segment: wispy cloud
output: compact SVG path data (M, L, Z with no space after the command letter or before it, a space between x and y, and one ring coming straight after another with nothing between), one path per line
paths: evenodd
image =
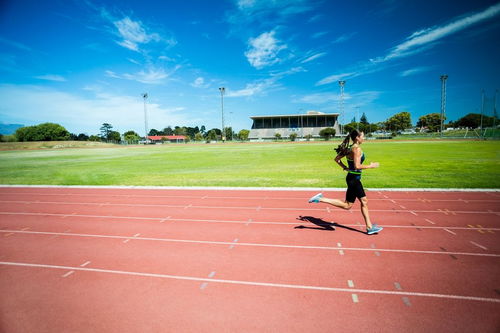
M330 103L334 103L336 107L336 105L340 100L340 94L338 93L324 92L326 93L317 93L303 96L303 97L294 100L295 103L304 103L316 105L320 105ZM368 105L372 103L380 97L381 93L380 91L365 91L352 94L348 93L344 93L344 100L350 100L349 105L354 106L362 107Z
M317 39L329 33L325 31L320 31L322 32L313 33L315 34L311 35L311 38L316 39Z
M143 122L143 100L139 95L133 96L112 94L92 89L87 90L89 96L85 98L75 94L45 87L28 85L0 85L0 94L5 102L0 111L0 119L4 119L9 122L30 125L46 122L55 122L64 126L70 131L79 133L84 132L95 134L99 132L99 128L104 122L111 123L116 131L122 132L132 129L140 133L144 133ZM182 106L173 106L165 107L150 100L148 104L148 115L151 128L162 128L170 124L179 124L194 125L200 120L182 111L186 108Z
M38 79L50 81L64 82L67 81L65 78L59 75L47 74L48 75L35 76L36 79Z
M0 37L0 43L15 47L16 48L17 48L24 51L31 51L33 50L29 47L21 43L13 41Z
M332 42L333 44L340 43L344 42L350 39L355 35L356 35L356 32L351 32L353 33L347 33L342 35L337 38Z
M158 68L150 66L146 71L142 70L136 73L132 74L127 73L121 74L116 73L112 71L108 70L105 71L106 75L109 77L120 79L124 79L129 80L136 81L147 84L163 84L167 78L177 70L181 66L177 66L169 73L167 73L164 68Z
M307 58L301 61L301 63L307 63L324 56L328 53L325 52L320 52L322 53L317 53L307 57Z
M347 79L375 72L383 69L386 63L398 59L410 56L427 50L434 46L436 42L448 36L468 28L473 25L490 19L496 16L500 13L500 3L479 12L456 18L449 23L439 26L423 29L413 33L403 42L391 48L387 54L357 65L353 66L353 68L345 73L331 75L322 79L316 83L317 86L331 83L340 79Z
M421 66L423 67L418 67L406 70L399 73L399 76L404 77L405 77L418 74L424 72L431 70L431 67L425 66Z
M251 38L248 42L248 49L245 53L246 58L252 66L258 69L264 68L274 64L280 62L280 58L278 56L279 52L287 48L287 45L283 43L279 40L275 38L275 31L262 33L262 34L255 38Z
M441 39L465 29L475 24L492 18L496 16L500 13L500 3L487 8L486 10L463 17L457 18L453 21L442 26L437 26L421 30L414 33L407 38L406 41L392 48L387 55L371 60L374 62L382 62L406 56L417 53L424 47Z
M208 83L206 83L204 78L202 77L197 77L191 84L191 86L197 88L207 88L211 85Z
M156 33L148 33L143 25L141 21L133 21L128 17L124 17L123 19L115 21L113 23L117 30L117 34L123 39L117 42L118 44L124 47L134 51L139 51L139 45L148 43L153 41L157 42L161 40L160 35Z

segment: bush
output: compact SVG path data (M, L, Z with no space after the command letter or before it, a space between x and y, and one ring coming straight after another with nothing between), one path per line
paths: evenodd
M297 137L297 134L295 133L291 133L289 137L291 141L295 141Z
M62 126L58 124L50 123L44 123L34 126L30 126L18 128L15 133L15 135L18 141L26 142L27 141L59 141L70 140L71 137L69 132Z
M329 128L327 128L322 129L319 133L319 135L325 139L327 142L331 137L335 136L336 132L334 128L327 127Z

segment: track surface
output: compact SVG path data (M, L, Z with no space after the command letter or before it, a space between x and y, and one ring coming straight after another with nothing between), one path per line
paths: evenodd
M308 204L307 199L315 193L307 191L164 190L123 189L27 188L0 188L0 332L402 332L497 332L500 328L500 194L496 192L367 192L372 219L386 228L378 235L366 236L358 202L349 212L322 204ZM343 198L342 192L326 192L324 196Z

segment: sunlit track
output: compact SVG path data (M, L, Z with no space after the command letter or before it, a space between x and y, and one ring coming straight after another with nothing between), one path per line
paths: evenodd
M282 200L292 200L303 201L308 198L309 191L303 191L308 193L302 196L290 197L268 196L228 196L206 195L154 195L150 194L146 195L134 194L115 194L111 195L105 194L68 193L54 193L32 192L18 192L4 193L0 192L0 196L3 195L9 196L16 195L27 196L32 195L65 197L69 196L84 197L91 197L132 198L152 198L193 199L219 199L224 200L228 199L243 200L263 200L261 199L281 201ZM405 202L448 202L473 203L477 202L492 203L500 203L500 196L498 200L490 199L484 199L480 200L476 199L443 199L403 198L399 198L396 196L398 192L391 193L392 197L390 198L382 198L374 196L373 193L368 192L371 201L388 201L395 200ZM344 192L331 192L340 197L344 197ZM451 192L454 193L461 193L459 192ZM424 194L421 192L414 192L419 193ZM487 191L485 194L489 194Z
M13 204L14 203L30 205L44 204L47 205L65 205L88 206L97 206L101 207L105 206L134 207L150 207L173 208L211 209L221 209L244 210L261 210L284 211L324 211L324 208L288 207L277 207L255 206L201 206L189 204L190 205L149 204L117 203L101 202L74 202L52 201L9 201L5 200L0 202L1 203ZM492 214L499 215L500 211L474 211L438 210L399 209L370 209L371 212L383 212L412 213L437 213L446 214L450 213L461 214Z
M11 262L0 261L0 265L26 267L42 268L77 271L114 274L171 279L186 280L190 281L220 283L240 285L244 285L281 288L299 289L328 291L333 292L362 293L388 295L427 297L446 299L452 299L464 301L491 302L496 303L500 303L500 298L489 298L469 296L459 295L439 294L412 292L385 290L356 289L350 288L337 288L318 286L297 285L289 284L268 283L264 282L255 281L224 280L220 279L185 276L126 271L112 270L107 269L67 266L47 265L43 264Z
M137 217L127 216L105 215L66 214L50 213L33 213L11 212L0 212L0 215L41 216L50 216L70 218L80 217L84 218L105 219L135 220L158 221L166 220L170 221L193 222L216 223L249 224L248 220L223 220L201 219L193 219L169 217L168 218L162 217ZM451 229L472 231L483 230L500 231L500 228L484 227L465 227L443 226L413 225L384 225L385 228L402 228L413 229L417 228L426 229ZM294 222L262 221L256 221L252 220L252 224L288 225L297 225L301 223L300 221ZM357 227L360 225L354 224L342 224L351 227Z
M261 247L300 249L308 249L334 251L344 250L347 251L366 251L373 252L375 251L393 253L404 253L421 254L444 255L474 256L500 258L500 254L488 253L458 252L446 251L432 251L410 250L398 249L366 248L342 247L311 246L301 245L273 244L251 243L238 242L236 245L232 242L210 241L197 240L175 239L128 236L110 235L86 234L77 234L69 232L65 233L57 232L20 231L18 230L0 230L0 234L17 234L40 235L55 235L69 237L85 237L92 238L115 239L131 239L135 240L180 243L202 244L221 245L227 246L230 245L238 246Z

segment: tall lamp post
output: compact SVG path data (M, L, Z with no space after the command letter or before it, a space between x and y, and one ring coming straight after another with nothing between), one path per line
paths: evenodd
M340 81L338 81L340 88L340 123L339 121L340 134L343 135L343 127L341 123L343 121L344 113L344 88L346 81L342 80Z
M448 77L448 75L441 75L440 78L442 83L441 88L441 114L440 129L440 133L441 139L443 136L443 128L444 120L446 112L446 81Z
M142 93L141 96L143 97L144 103L144 112L145 130L145 142L147 145L148 141L148 127L147 114L146 101L148 97L148 93Z
M225 88L224 87L220 87L219 90L221 94L221 108L222 120L221 137L222 141L225 142L225 138L224 121L224 110L223 97L225 92Z

